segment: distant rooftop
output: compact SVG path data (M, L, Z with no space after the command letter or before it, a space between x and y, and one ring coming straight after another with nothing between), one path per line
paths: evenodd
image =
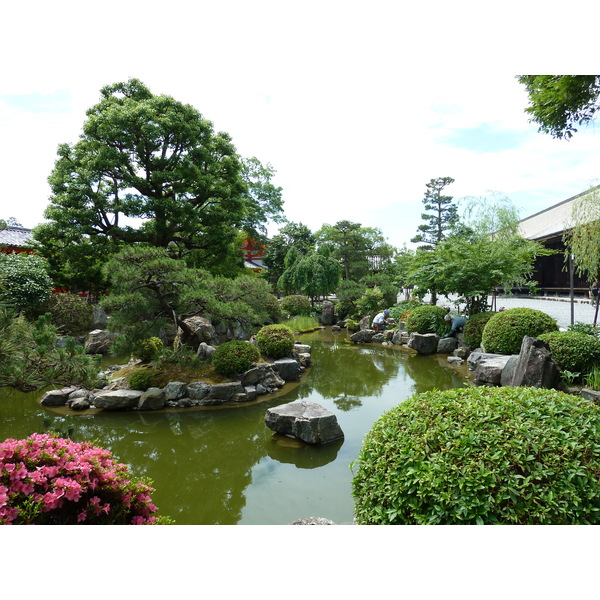
M21 227L12 226L8 225L5 229L0 229L0 247L22 247L28 245L32 239L32 230Z
M542 240L561 235L566 230L571 229L572 215L572 208L574 201L586 195L594 190L599 190L600 186L596 186L579 194L526 218L520 221L519 228L520 234L527 239L536 240Z

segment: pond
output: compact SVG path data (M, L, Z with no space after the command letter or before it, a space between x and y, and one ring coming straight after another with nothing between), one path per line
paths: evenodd
M299 340L312 346L313 365L298 384L286 384L282 391L264 401L228 408L185 409L168 411L85 414L61 414L39 406L40 393L24 394L0 388L0 439L23 437L51 426L62 431L72 430L71 436L75 441L92 440L110 450L119 461L128 464L133 475L151 478L156 489L152 497L161 514L171 516L178 525L205 524L287 524L300 518L314 516L327 518L339 524L351 524L353 519L352 480L351 462L356 459L364 436L379 416L415 393L436 389L447 389L467 385L466 370L449 366L445 356L420 356L393 346L355 345L348 342L345 333L333 333L328 329L300 336ZM346 437L342 442L322 447L312 447L275 434L264 425L266 409L298 399L318 403L334 413Z

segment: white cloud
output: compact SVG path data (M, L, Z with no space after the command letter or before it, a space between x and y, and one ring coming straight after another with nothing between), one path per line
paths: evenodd
M510 2L491 21L480 11L481 3L466 2L458 6L435 2L411 7L395 2L306 2L301 4L234 1L160 4L106 0L100 8L80 2L60 0L56 3L35 2L8 8L8 21L14 25L0 42L0 52L13 58L4 65L0 86L0 161L3 183L0 216L14 216L30 227L41 221L49 192L46 181L55 159L58 143L77 141L87 108L97 102L101 86L136 76L157 93L165 93L193 105L220 130L229 131L240 153L271 163L277 171L276 182L283 187L287 218L305 223L312 228L344 218L381 228L392 244L400 246L417 232L426 182L433 178L451 175L456 181L447 192L456 197L501 191L524 207L523 217L580 192L598 176L595 157L600 139L594 130L578 133L569 144L538 133L525 114L526 94L513 75L525 72L566 72L564 46L545 44L544 27L552 17ZM71 112L32 113L2 104L4 94L54 94L61 89L70 94ZM487 132L485 153L465 139L477 129ZM578 44L584 44L589 27L584 23L578 31ZM489 151L494 134L498 135L499 151ZM518 144L508 149L509 136L518 136ZM526 27L535 16L536 28Z

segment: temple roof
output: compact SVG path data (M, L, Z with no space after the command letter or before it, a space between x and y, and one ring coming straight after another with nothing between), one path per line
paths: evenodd
M12 226L8 225L5 229L0 229L0 246L9 247L22 247L28 245L32 240L32 230L21 227Z

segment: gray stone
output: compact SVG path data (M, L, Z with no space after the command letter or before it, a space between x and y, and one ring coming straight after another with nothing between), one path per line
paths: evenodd
M126 389L129 389L129 380L125 377L119 377L112 380L107 384L106 389L110 391Z
M282 358L274 361L273 365L280 377L285 381L295 381L299 379L301 371L299 362L297 360L290 358Z
M471 351L468 346L464 345L459 345L452 353L454 357L455 356L459 357L464 360L468 358L471 353Z
M103 329L107 326L108 318L105 312L101 306L97 304L94 304L92 310L92 329Z
M142 393L141 397L139 399L137 407L140 410L155 410L164 408L166 401L166 396L164 390L160 388L152 387Z
M600 404L600 391L592 390L593 389L581 388L580 395L585 399L596 404Z
M508 386L512 385L512 383L519 357L518 355L511 355L504 368L501 375L500 384L502 386Z
M301 518L289 524L291 525L337 525L333 521L320 517L309 517L307 518Z
M476 383L486 385L500 385L502 372L506 364L510 358L510 355L491 355L478 361L474 370L474 379Z
M115 336L109 332L101 329L97 329L90 332L87 337L84 344L84 349L87 354L108 354L111 345Z
M447 360L449 364L455 364L459 365L463 363L464 361L463 359L457 356L448 356Z
M497 354L489 353L474 351L468 356L467 363L469 369L474 370L479 362L486 359L491 358L495 358L502 355Z
M521 349L518 360L512 380L511 385L516 386L525 386L541 388L555 388L558 384L560 377L560 371L558 365L552 358L548 343L542 340L528 336L523 337Z
M294 354L299 353L308 353L310 354L312 349L310 345L297 343L294 346Z
M350 341L356 343L370 343L377 332L371 329L362 329L352 334L349 338Z
M204 399L200 400L200 405L215 405L222 404L227 402L234 401L237 395L241 394L245 395L245 390L241 383L237 382L229 382L227 383L215 384L211 386L209 394Z
M201 316L195 316L187 319L183 322L191 329L191 335L184 335L180 328L178 332L185 344L189 344L196 348L203 342L209 345L214 345L218 343L218 335L210 320Z
M318 404L305 401L296 401L268 409L265 418L265 425L278 433L297 438L309 444L321 445L333 442L344 438L344 434L340 427L334 414Z
M448 338L441 338L438 343L437 349L437 353L442 354L452 354L456 349L458 345L458 340L452 336Z
M134 390L115 390L111 391L101 392L95 395L93 401L94 406L97 408L109 410L119 410L137 407L139 400L143 393L142 391Z
M371 343L382 343L385 341L385 337L383 332L378 332L373 335L371 339Z
M311 354L307 353L298 353L297 355L297 359L301 367L306 368L310 366L311 364Z
M432 333L426 334L412 333L408 341L408 347L417 351L418 353L427 355L436 353L439 340L439 335Z
M402 345L408 343L409 336L407 332L400 329L398 329L393 332L392 343L395 345Z
M211 358L215 350L215 347L206 343L207 342L201 342L199 346L198 345L197 356L202 360L207 360Z
M69 394L68 399L70 400L74 400L80 398L88 399L92 393L88 390L84 389L76 389L76 390Z
M66 405L69 395L74 392L76 388L72 387L59 389L51 390L45 393L39 403L46 406L61 406Z
M268 390L276 389L283 386L285 382L278 373L273 364L261 364L263 365L258 365L244 373L241 378L241 382L242 386L253 385L258 386L259 383Z
M248 401L252 401L256 399L258 395L258 394L256 386L245 386L244 389L248 399Z
M164 391L167 402L173 400L175 401L187 396L187 385L182 382L170 382L164 387Z
M338 325L332 325L331 327L331 331L334 332L339 332L341 329L342 328Z
M187 395L193 400L201 400L205 398L209 394L210 390L210 386L204 382L199 381L197 382L193 382L187 385Z
M258 383L256 386L256 388L257 394L262 395L268 393L268 390L262 384Z
M177 399L176 406L179 408L188 408L194 406L194 401L189 398L182 398L178 400Z
M371 323L370 322L370 317L371 316L367 315L360 319L359 324L359 329L362 330L368 330Z
M71 402L70 407L72 410L77 411L81 411L86 410L90 408L90 403L87 399L83 398L76 398Z
M323 325L327 326L331 325L335 322L334 315L334 308L335 308L333 303L329 301L323 301L322 312L320 316L320 321Z

